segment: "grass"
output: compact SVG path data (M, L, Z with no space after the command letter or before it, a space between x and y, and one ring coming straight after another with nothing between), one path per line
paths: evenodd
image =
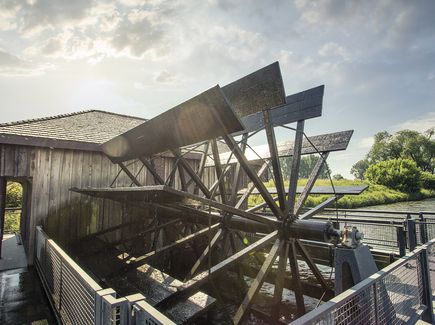
M20 230L20 212L13 212L7 211L5 214L5 219L4 232L6 233L10 233L19 232Z
M409 194L394 190L382 185L378 185L370 184L364 181L343 179L334 181L334 186L369 185L369 188L359 195L346 195L337 202L337 208L354 208L407 201L419 200L431 197L435 197L435 191L433 190L422 189L418 192ZM305 202L305 207L312 207L321 203L332 195L310 195ZM251 195L248 202L249 206L253 206L264 202L260 195ZM315 186L331 186L329 179L320 179L316 181ZM307 179L300 179L298 182L298 186L302 186L307 183ZM265 183L266 187L274 187L273 180ZM288 186L288 182L286 182L286 187Z

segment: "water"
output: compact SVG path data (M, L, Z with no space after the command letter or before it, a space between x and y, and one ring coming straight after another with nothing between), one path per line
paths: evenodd
M411 201L394 203L390 204L371 206L359 209L370 210L375 210L398 211L417 212L424 211L431 212L435 212L435 198L431 198L418 201Z

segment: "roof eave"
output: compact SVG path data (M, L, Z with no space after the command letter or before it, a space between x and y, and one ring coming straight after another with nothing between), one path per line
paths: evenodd
M91 151L101 152L100 146L96 143L76 141L55 139L51 138L36 137L30 136L26 136L11 134L0 133L0 144L5 144L18 145L38 147L55 148L76 150Z

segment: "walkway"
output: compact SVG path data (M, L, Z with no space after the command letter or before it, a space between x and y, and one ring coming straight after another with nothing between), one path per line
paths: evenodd
M27 261L23 246L18 244L14 235L5 235L3 240L2 259L0 259L0 324L20 325L22 324L37 325L56 324L47 299L36 271L33 267L27 267Z
M27 262L25 253L23 245L18 245L15 235L5 234L2 243L2 257L0 260L0 271L8 270L11 269L22 268L27 266Z

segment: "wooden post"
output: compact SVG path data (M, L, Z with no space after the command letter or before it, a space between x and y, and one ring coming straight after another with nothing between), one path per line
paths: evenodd
M402 257L406 255L406 238L405 231L403 226L400 226L396 228L397 238L397 242L399 249L399 256Z
M289 188L286 208L285 215L289 215L293 216L295 211L294 211L296 195L296 191L298 178L301 155L302 144L303 140L304 124L304 120L297 121L297 123L292 160L292 162L289 180Z
M5 177L0 177L0 259L1 257L2 249L2 245L4 229L5 212L6 202L6 187L7 181Z
M409 214L406 220L407 237L408 243L408 248L410 252L414 250L416 248L417 244L416 228L415 224L415 220L411 219L411 217Z

